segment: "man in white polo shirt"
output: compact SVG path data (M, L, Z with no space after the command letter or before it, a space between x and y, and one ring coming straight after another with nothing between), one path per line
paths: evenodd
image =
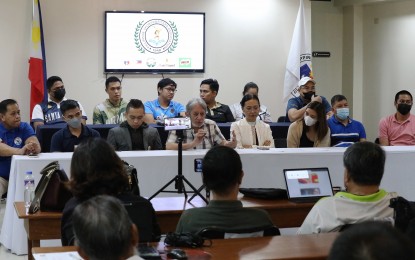
M344 169L344 183L346 191L338 192L335 196L321 199L316 203L307 216L297 233L305 234L335 232L339 231L343 226L371 220L390 220L393 216L393 209L389 207L391 198L397 197L397 193L389 193L384 190L379 188L383 175L386 156L382 148L376 144L368 142L358 142L347 148L343 157Z

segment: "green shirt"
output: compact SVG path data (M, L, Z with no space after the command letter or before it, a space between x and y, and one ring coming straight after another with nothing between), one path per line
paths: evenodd
M98 104L94 109L93 114L93 124L119 124L124 121L125 121L125 117L124 114L126 111L127 102L123 100L122 99L118 106L114 106L109 100L110 99L106 99L103 103Z

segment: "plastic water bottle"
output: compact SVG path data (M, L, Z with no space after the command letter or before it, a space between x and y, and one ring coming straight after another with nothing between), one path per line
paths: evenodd
M34 197L35 193L35 182L31 171L27 171L26 174L24 181L24 193L25 207L28 208L29 208Z

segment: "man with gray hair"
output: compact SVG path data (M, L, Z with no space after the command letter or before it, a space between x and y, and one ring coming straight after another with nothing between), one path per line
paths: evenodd
M137 255L136 248L138 244L138 231L136 225L132 223L126 210L119 200L111 196L102 195L91 198L76 207L73 213L73 227L75 238L75 243L79 254L82 258L91 260L96 259L104 260L119 259L137 260L142 258Z
M183 150L192 149L209 149L217 145L222 145L235 148L237 143L235 135L233 132L230 142L225 139L216 123L213 121L205 118L207 106L205 102L200 98L194 98L188 102L186 106L186 116L191 118L191 130L185 130L183 135ZM178 136L176 131L170 131L166 145L166 150L178 150Z

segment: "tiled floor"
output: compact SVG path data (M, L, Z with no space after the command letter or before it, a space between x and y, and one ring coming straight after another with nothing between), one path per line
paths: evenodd
M0 247L0 260L18 260L27 259L27 255L18 256L9 252L2 244ZM6 203L2 202L0 204L0 227L2 226Z

